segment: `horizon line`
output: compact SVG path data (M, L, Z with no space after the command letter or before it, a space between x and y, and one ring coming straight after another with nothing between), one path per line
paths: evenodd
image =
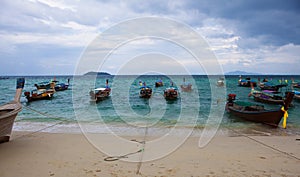
M191 74L189 75L196 76L234 76L266 76L270 75L277 76L300 76L300 72L299 74L290 74L277 73L279 74L271 73L272 74L268 73L264 74L208 74ZM80 74L76 75L72 74L34 74L30 75L0 75L0 77L23 77L40 76L95 76L91 74L91 75ZM165 74L116 74L118 75L113 74L105 75L98 74L98 76L135 76L140 75L151 76L155 76L160 75L158 76L162 76ZM166 74L164 75L181 76L188 76L185 74ZM95 75L97 75L96 73Z

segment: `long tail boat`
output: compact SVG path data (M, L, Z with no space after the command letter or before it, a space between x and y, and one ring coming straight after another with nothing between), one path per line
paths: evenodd
M292 88L300 88L300 82L295 82L295 81L292 77L291 81L292 79Z
M179 94L178 93L178 89L173 86L173 82L171 82L171 86L165 89L164 92L164 98L167 100L175 100L177 99Z
M300 89L299 91L300 87L300 82L296 83L295 84L294 79L292 79L292 89L294 93L295 94L294 99L300 101Z
M181 90L181 91L186 92L191 92L192 90L192 84L190 83L186 83L185 78L183 78L183 82L181 86L180 84Z
M91 102L98 102L106 99L109 98L111 90L111 89L108 84L108 79L106 79L106 85L105 87L97 88L93 90L92 90L89 92L91 100Z
M295 95L294 94L294 99L298 100L299 102L300 100L300 91L293 91Z
M253 96L253 97L255 101L269 104L273 104L282 105L284 104L284 100L285 98L279 95L276 94L278 93L277 91L267 90L263 90L261 91L255 90L253 86L251 85L252 88L251 91L248 96Z
M22 93L22 90L24 86L25 80L24 78L18 78L17 81L16 92L15 97L13 101L7 103L0 106L0 143L8 142L10 138L11 133L14 121L19 112L22 110L22 106L20 102L20 98Z
M264 91L259 91L252 89L248 96L253 96L253 97L255 101L269 104L273 104L282 105L284 104L284 100L285 98L279 95L274 94L274 92L272 91L262 90Z
M35 89L30 92L24 92L24 95L28 101L29 102L40 100L47 100L52 99L55 92L54 86L55 88L55 83L53 82L51 83L50 84L50 88L48 89Z
M160 79L155 82L155 87L162 87L164 85L162 79Z
M252 84L255 88L257 84L255 81L251 80L251 78L249 77L245 78L247 79L242 79L242 76L239 76L238 85L238 86L243 87L250 87L251 85Z
M218 81L217 80L217 85L218 87L222 87L226 84L224 82L225 78L224 77L220 77Z
M270 82L266 79L265 79L261 82L260 83L260 79L258 79L259 83L259 86L261 90L277 91L278 92L282 87L286 87L288 84L285 83L275 84L271 82Z
M53 98L54 93L52 92L47 92L47 90L45 89L38 89L40 90L35 89L30 92L24 92L24 95L28 101L29 102L40 100L49 100Z
M264 103L273 104L283 105L284 103L284 98L282 96L267 94L263 92L259 93L261 94L254 94L253 97L255 101Z
M69 85L70 84L61 83L59 83L55 85L55 91L63 91L68 89Z
M60 83L60 82L55 80L51 82L55 82L55 91L63 91L68 89L70 81L70 80L68 77L67 83Z
M140 90L139 94L140 98L150 98L152 95L152 88L148 86L147 87L145 81L142 85L141 87L140 85Z
M288 108L294 96L294 92L287 92L286 99L284 100L284 104L281 108L273 110L267 110L261 105L256 105L248 104L248 105L241 103L234 102L236 95L234 94L229 94L228 97L228 101L226 105L226 109L229 113L246 120L249 121L267 124L273 126L277 127L283 116L284 118L283 125L284 129L286 125L287 113Z

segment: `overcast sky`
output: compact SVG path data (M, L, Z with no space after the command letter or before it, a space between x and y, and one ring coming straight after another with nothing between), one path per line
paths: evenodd
M93 40L107 30L127 20L143 17L161 17L171 19L188 26L204 38L216 56L224 72L239 70L256 73L275 74L300 74L300 0L209 0L205 1L185 0L173 0L167 1L155 0L147 1L133 0L126 3L122 1L81 0L1 0L0 5L0 56L1 60L0 75L50 75L73 74L85 50ZM178 47L160 39L144 38L119 49L119 53L123 53L122 58L127 57L126 52L132 54L134 50L138 50L139 58L144 55L148 61L151 56L159 57L157 52L164 58L174 51L181 62L190 64L192 74L203 74L201 69L197 70L194 64L188 62L186 51L179 52ZM117 73L118 64L117 59L111 59L102 70L113 74ZM133 48L134 44L138 44L139 48ZM156 54L145 55L152 52Z

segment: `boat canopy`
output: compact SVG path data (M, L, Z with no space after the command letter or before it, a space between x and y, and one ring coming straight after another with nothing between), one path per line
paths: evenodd
M300 91L295 91L293 92L297 95L300 95Z
M177 88L173 87L169 87L165 89L168 90L172 90L170 89L177 90Z
M108 88L96 88L95 91L103 91L107 89Z

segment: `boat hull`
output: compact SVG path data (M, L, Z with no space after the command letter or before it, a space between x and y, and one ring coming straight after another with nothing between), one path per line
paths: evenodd
M219 87L223 87L225 85L224 82L225 81L220 80L218 81L217 82L217 86Z
M280 110L266 111L265 110L259 111L248 111L235 109L234 106L227 106L227 111L233 115L237 117L241 118L248 121L259 123L267 124L272 126L277 127L281 120L284 114L284 112L279 109Z
M155 82L155 87L162 87L163 85L163 83L161 82Z
M152 89L146 88L147 89L141 89L140 91L140 95L139 93L140 98L150 98L152 95Z
M192 90L192 85L181 85L181 90L184 92L191 92Z
M250 79L252 78L247 77L249 78L243 79L242 80L241 76L238 82L238 86L243 87L256 87L257 85L258 84L254 81Z
M300 101L300 95L297 95L295 94L294 98L299 101Z
M255 94L257 95L253 95L255 101L264 103L271 104L283 105L284 104L284 100L281 96L281 100L279 96L278 99L266 96L259 94Z
M280 87L274 86L260 86L260 89L263 90L267 90L274 91L278 92L279 88Z
M0 143L8 142L10 138L11 133L13 126L14 121L17 115L22 109L22 107L20 103L15 102L11 102L4 105L0 106Z
M66 84L62 85L56 85L55 87L55 91L62 91L67 90L69 85L64 85Z
M53 93L43 93L45 94L35 95L37 96L32 95L26 96L26 97L28 101L29 102L41 100L49 100L53 98Z
M166 89L164 92L164 98L167 100L176 100L178 97L178 91L176 89L170 88L172 89Z
M293 84L292 87L295 88L300 88L300 83L296 83L298 84Z
M90 93L91 102L95 102L97 103L104 100L108 99L110 97L110 93L111 89L103 89L105 90L96 91L96 94L95 91L90 91L90 92L89 95Z
M94 101L98 103L99 102L105 100L109 98L109 96L97 96L95 100Z
M257 86L256 82L240 82L238 85L238 86L243 87L251 87L251 83L252 84L254 88L255 87Z

